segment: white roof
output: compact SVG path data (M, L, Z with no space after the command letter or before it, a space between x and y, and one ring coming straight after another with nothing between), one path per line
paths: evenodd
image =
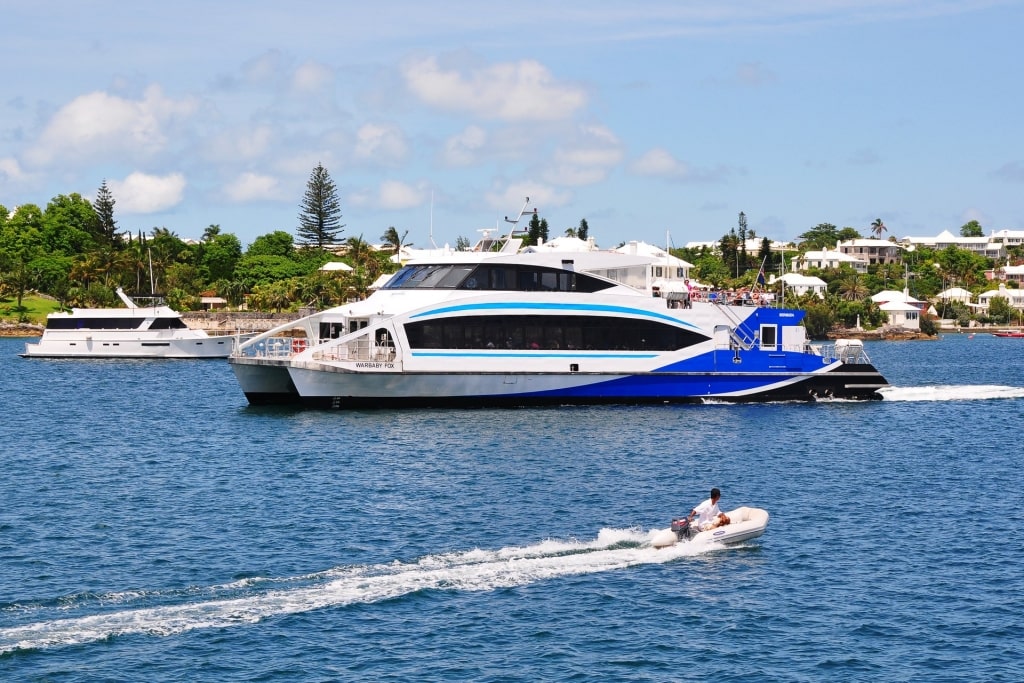
M904 292L893 290L883 290L870 297L875 303L886 302L924 303Z
M353 268L342 262L328 262L319 268L319 271L324 272L347 271L352 271Z
M657 263L665 264L670 266L690 268L694 267L693 265L668 253L660 247L641 241L631 241L612 251L614 251L620 254L648 256L657 259Z
M583 240L577 237L567 236L561 236L545 242L540 245L525 247L522 251L526 253L545 253L550 251L567 252L582 252L599 250L593 239Z
M880 310L888 312L907 311L917 311L921 309L908 303L899 301L890 301L879 306Z
M828 284L823 280L814 276L810 276L789 272L775 279L782 280L787 286L824 287Z
M808 251L803 254L803 260L827 260L847 262L863 262L862 260L853 255L838 251L826 249L820 250Z
M885 240L870 238L858 238L845 241L840 241L836 248L846 246L881 247L897 247L901 245Z
M970 300L973 296L970 291L959 287L953 287L939 293L936 298L941 299L965 299Z
M370 290L376 290L382 287L393 277L394 273L386 273L380 275L369 287Z

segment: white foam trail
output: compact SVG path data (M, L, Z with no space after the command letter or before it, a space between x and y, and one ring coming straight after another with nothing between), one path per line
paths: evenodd
M996 385L936 385L919 387L889 387L879 390L885 401L956 401L1024 398L1024 388Z
M342 567L290 580L268 579L254 582L252 594L149 607L140 607L0 628L0 653L82 644L130 634L172 635L205 628L218 628L255 623L267 618L306 612L322 608L383 601L422 590L484 591L523 585L559 577L608 571L637 565L663 563L699 554L721 546L682 544L658 550L647 545L647 533L640 530L602 529L596 541L584 542L550 540L532 546L504 548L496 551L476 550L427 556L416 562ZM202 589L204 596L222 589L238 590L239 582ZM191 595L172 591L162 595L187 600ZM280 588L281 581L300 582L304 585ZM150 599L160 593L149 593L139 599ZM268 581L273 589L258 591Z

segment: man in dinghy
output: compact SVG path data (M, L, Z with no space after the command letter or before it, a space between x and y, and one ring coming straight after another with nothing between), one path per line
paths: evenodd
M710 498L704 501L692 510L687 519L688 521L692 521L695 516L697 516L696 528L701 531L717 528L723 526L728 525L731 521L728 516L720 511L718 504L721 494L719 488L715 487L711 489Z

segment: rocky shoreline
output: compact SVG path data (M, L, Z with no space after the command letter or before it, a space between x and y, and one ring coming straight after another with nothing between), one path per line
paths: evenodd
M16 323L0 322L0 337L37 337L41 336L44 328L43 326L29 323Z
M852 328L840 329L834 329L828 333L828 340L845 339L856 339L870 341L937 340L939 335L929 335L918 330L911 330L902 328L885 327L874 330L868 330Z

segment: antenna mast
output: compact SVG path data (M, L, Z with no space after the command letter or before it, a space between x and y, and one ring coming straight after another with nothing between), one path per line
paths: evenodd
M510 229L508 234L505 238L505 245L513 237L517 224L525 214L529 213L533 215L537 214L536 208L529 210L527 208L530 202L530 199L527 195L523 206L518 215L515 219L511 219L505 216L504 220L508 223L512 223L512 228Z

